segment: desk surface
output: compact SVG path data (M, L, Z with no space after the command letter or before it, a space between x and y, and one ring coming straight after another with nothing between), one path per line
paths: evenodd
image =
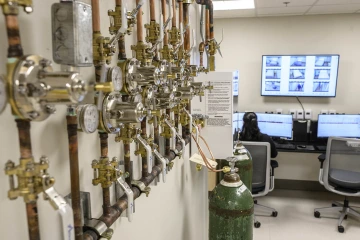
M326 151L315 150L301 149L277 149L278 152L291 152L296 153L294 152L299 153L313 153L322 154L326 152Z
M306 144L298 142L289 142L285 144L294 145L295 147L295 149L277 148L277 151L280 152L284 152L309 153L321 154L326 153L326 150L318 150L314 145L310 144ZM302 148L296 147L299 145L304 145L310 147L308 148Z

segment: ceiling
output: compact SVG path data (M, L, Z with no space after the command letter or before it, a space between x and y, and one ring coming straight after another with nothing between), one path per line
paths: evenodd
M278 16L301 15L328 14L355 13L360 13L360 0L255 0L255 9L237 10L214 11L214 18L224 18L247 17L257 17ZM286 7L285 2L289 2ZM218 1L220 0L213 0Z

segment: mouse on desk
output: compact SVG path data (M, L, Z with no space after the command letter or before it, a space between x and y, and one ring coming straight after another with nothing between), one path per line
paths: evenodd
M298 148L306 148L306 145L297 145Z

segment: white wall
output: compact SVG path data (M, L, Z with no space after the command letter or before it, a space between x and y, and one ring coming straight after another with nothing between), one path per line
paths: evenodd
M281 17L253 18L223 19L215 19L216 38L221 39L220 28L224 29L224 40L221 47L224 58L217 61L217 70L240 70L240 76L238 104L237 111L251 110L260 112L269 111L274 111L279 108L285 113L290 109L302 109L294 97L260 97L262 55L271 54L325 54L329 53L340 54L340 59L337 94L336 98L300 98L305 109L313 109L313 116L315 120L322 109L334 109L339 112L352 113L360 113L360 98L359 91L360 87L358 59L360 55L360 15L356 14L340 15L297 16ZM317 159L318 154L299 154L279 153L277 159L280 166L276 173L276 178L281 179L311 180L317 181L318 177L319 163Z
M207 206L207 175L206 171L197 172L194 165L186 160L176 160L174 167L168 176L166 184L160 183L156 187L152 185L152 190L148 198L141 196L136 202L136 212L132 223L128 223L127 219L121 218L113 227L115 231L113 239L146 239L166 240L170 238L174 240L195 239L205 239L207 222L206 216ZM56 178L55 188L63 195L70 193L70 183L66 125L65 119L66 107L57 107L57 113L45 121L31 124L32 143L34 159L38 160L43 154L49 157L50 163L49 173ZM25 54L35 53L52 60L50 7L55 1L34 0L34 12L28 16L21 9L20 20L21 38ZM0 230L3 239L28 239L25 209L25 205L22 198L12 201L7 198L8 178L1 170L0 175L1 188L0 193ZM99 157L99 141L96 133L90 135L79 133L80 182L82 191L91 192L92 209L93 217L100 217L102 209L101 187L91 185L93 174L91 167L91 161ZM11 159L17 163L19 158L19 150L16 127L9 105L6 110L0 117L0 165L4 167L7 160ZM60 240L60 218L47 201L43 201L41 194L38 200L40 225L42 239ZM0 16L0 73L6 74L6 65L7 42L4 18ZM101 1L101 18L102 34L108 36L109 19L107 15L107 9L114 9L115 1ZM109 136L109 157L122 157L122 145L114 142L114 136ZM135 35L126 37L127 55L131 58L130 45L135 43ZM93 78L94 74L93 68L82 69L82 73L85 77ZM194 24L198 15L194 7L191 11L191 20ZM144 23L148 22L148 8L144 7ZM134 1L126 1L129 7L133 7ZM132 145L132 151L136 147ZM134 175L139 177L138 173ZM54 67L58 68L55 63Z
M358 58L360 54L360 46L359 42L360 36L360 15L356 14L340 15L297 16L281 17L251 18L223 19L215 19L216 38L221 39L220 29L224 28L224 40L221 47L224 58L217 61L217 70L227 70L240 69L240 87L238 101L238 111L246 110L263 111L269 110L274 111L278 108L288 111L290 109L302 109L294 97L260 97L262 55L271 54L340 54L340 59L337 94L336 98L300 98L306 109L313 109L315 120L322 109L334 109L339 112L354 113L360 113L358 88L360 88Z

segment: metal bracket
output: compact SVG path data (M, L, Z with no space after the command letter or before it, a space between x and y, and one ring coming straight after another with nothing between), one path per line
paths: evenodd
M81 208L82 214L82 223L86 225L89 225L86 223L92 219L91 207L91 203L90 192L84 192L80 191ZM66 201L71 207L72 204L71 193L64 197L64 198Z
M134 196L133 192L131 188L125 181L122 177L119 177L117 180L118 184L122 187L125 192L125 193L127 196L128 204L127 213L128 221L131 222L133 218L134 204Z
M145 149L147 154L146 153L147 157L148 173L150 173L152 172L153 162L152 150L150 145L139 135L141 134L137 134L136 136L136 140L142 145L143 145Z
M73 211L71 207L62 196L57 193L54 187L50 187L44 191L45 196L49 199L51 204L53 208L59 212L61 216L62 222L63 239L70 240L74 240L75 238L74 223L73 215Z
M167 167L168 162L169 164L169 160L165 158L155 149L153 151L156 157L161 161L163 169L162 168L163 172L162 174L163 176L163 182L165 183L166 181Z

